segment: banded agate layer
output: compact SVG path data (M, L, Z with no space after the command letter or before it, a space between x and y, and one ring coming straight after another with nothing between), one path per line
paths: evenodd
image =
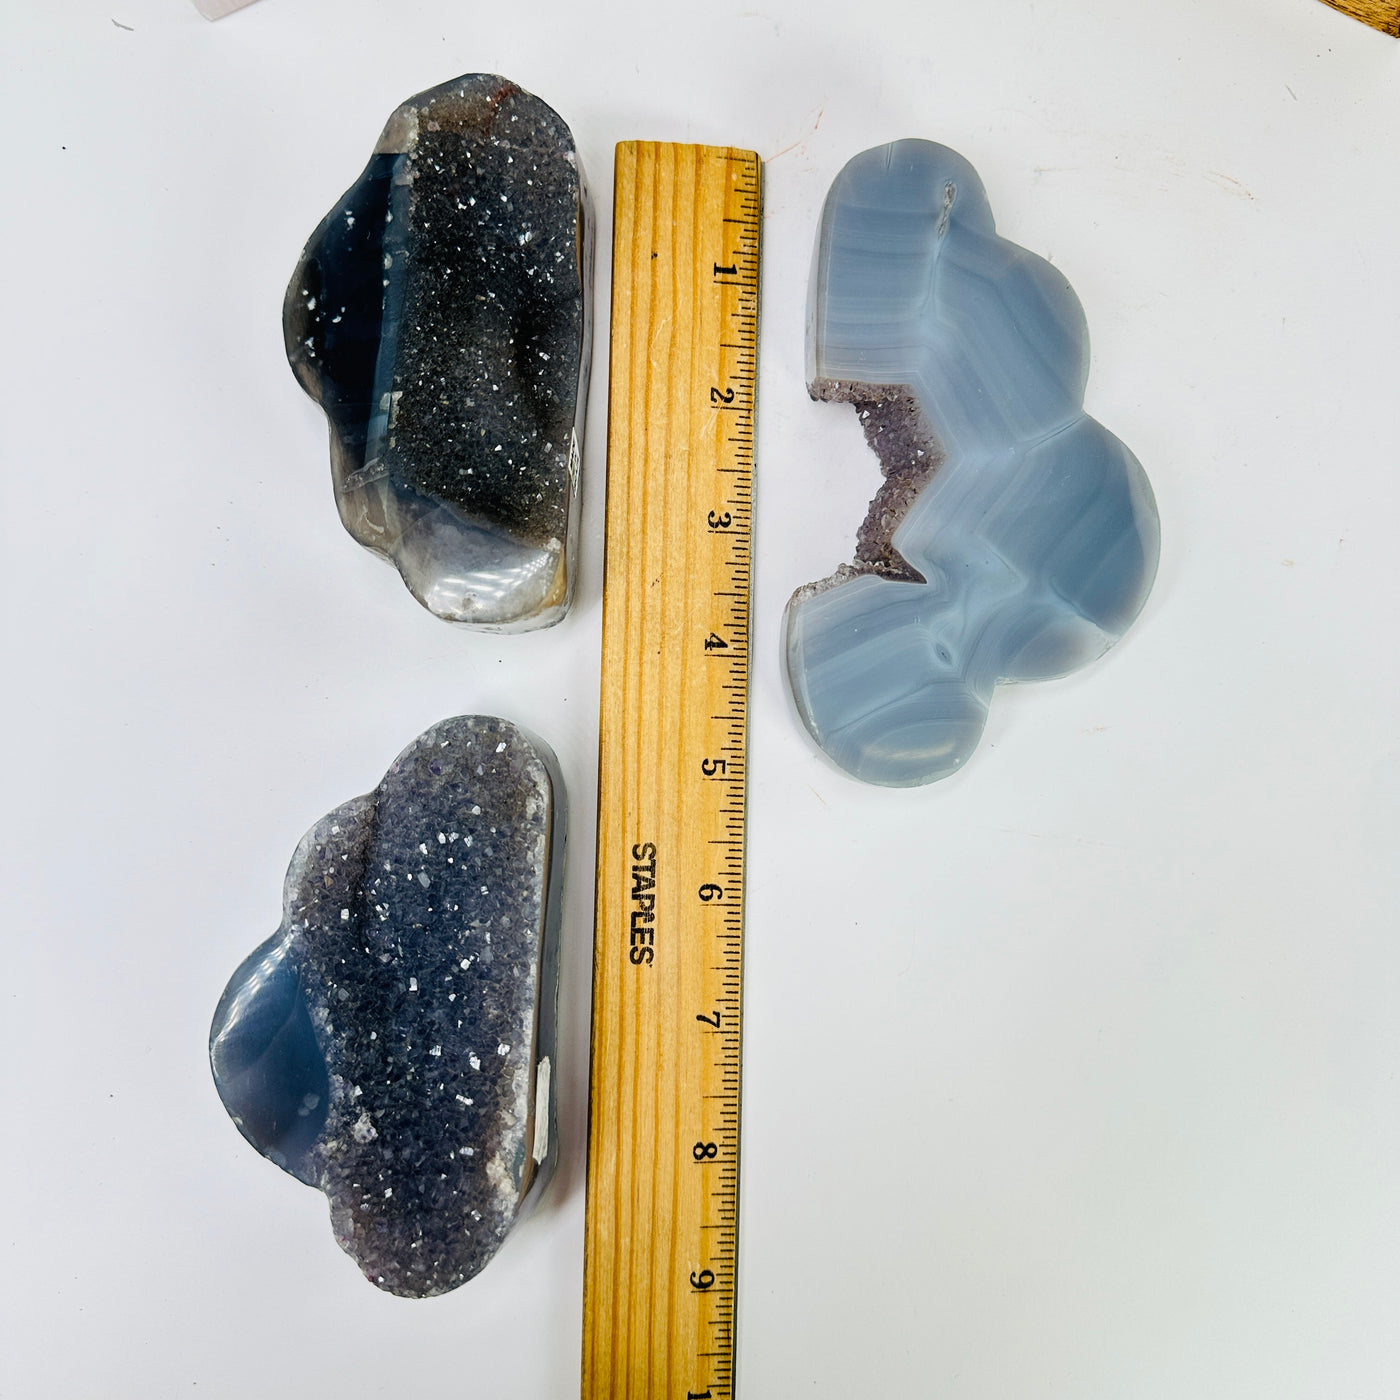
M1050 263L998 236L982 184L970 164L948 147L907 139L864 152L842 169L825 202L809 293L806 378L812 398L854 404L885 478L858 536L856 562L793 594L785 615L786 670L801 717L818 744L840 766L865 781L899 787L930 782L957 771L976 749L996 684L1059 677L1100 656L1128 628L1147 598L1157 566L1160 524L1147 476L1127 446L1082 410L1089 359L1085 315L1070 285Z

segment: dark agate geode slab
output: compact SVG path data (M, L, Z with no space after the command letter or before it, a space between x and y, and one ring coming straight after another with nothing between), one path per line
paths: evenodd
M412 98L393 113L364 172L313 233L289 286L283 311L287 354L299 381L330 419L332 469L340 516L354 539L393 562L414 596L439 617L494 630L522 630L556 623L568 608L574 586L581 444L589 365L592 215L571 132L550 107L502 77L467 75Z
M907 139L857 155L836 178L824 207L810 289L808 324L808 385L813 398L853 403L885 477L859 535L856 563L794 593L785 616L787 673L803 722L830 757L861 780L911 786L944 777L967 761L981 735L995 684L1062 676L1101 654L1125 631L1146 601L1157 566L1160 526L1150 485L1134 454L1082 409L1089 359L1083 310L1067 281L1051 264L997 235L982 183L962 156L931 142Z
M329 1197L334 1235L374 1284L400 1296L432 1296L459 1286L483 1268L554 1168L556 1139L552 1088L564 823L563 788L551 750L503 719L463 716L440 723L404 750L374 792L336 808L303 837L287 873L282 926L236 970L215 1012L209 1049L217 1089L237 1127L259 1151Z

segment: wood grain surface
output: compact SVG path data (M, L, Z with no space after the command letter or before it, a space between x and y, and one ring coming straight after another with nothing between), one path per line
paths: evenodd
M1390 35L1400 37L1400 0L1323 0L1324 3Z
M756 354L760 163L752 151L628 141L617 148L616 165L596 911L582 1389L585 1400L724 1400L732 1394L738 1186L740 1026L744 867L753 419Z

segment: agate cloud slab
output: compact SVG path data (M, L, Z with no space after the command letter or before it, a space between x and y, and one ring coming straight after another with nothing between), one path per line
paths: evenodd
M853 403L885 477L859 534L855 563L793 594L785 615L786 670L799 712L810 733L833 760L858 778L885 785L915 785L943 778L965 764L979 741L996 684L1062 676L1102 654L1128 628L1147 598L1157 566L1160 523L1144 470L1126 446L1082 409L1089 359L1086 320L1071 286L1050 263L998 236L981 180L966 159L936 143L908 139L864 152L842 169L824 205L809 293L806 376L812 398Z
M502 719L472 716L446 720L424 733L399 756L375 791L329 812L300 842L286 876L282 925L234 973L214 1015L209 1050L217 1090L240 1132L265 1156L328 1196L335 1237L377 1287L405 1296L429 1296L453 1289L482 1269L552 1171L556 1157L553 1090L559 911L564 843L564 797L556 763L548 747Z
M444 619L492 630L523 630L558 622L569 605L575 582L580 458L591 340L592 215L571 132L553 109L505 78L474 73L410 98L392 114L365 170L313 233L294 272L283 307L286 350L298 380L329 417L335 498L345 527L357 541L394 564L416 599Z

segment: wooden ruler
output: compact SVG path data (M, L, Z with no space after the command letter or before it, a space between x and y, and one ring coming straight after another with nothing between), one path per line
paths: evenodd
M752 151L629 141L617 147L616 164L596 914L582 1376L583 1400L727 1400L732 1396L737 1255L741 981L747 764L751 524L761 165Z

